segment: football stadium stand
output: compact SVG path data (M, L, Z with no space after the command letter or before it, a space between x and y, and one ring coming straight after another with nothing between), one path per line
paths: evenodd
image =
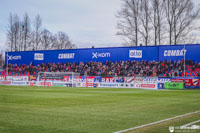
M7 52L5 59L8 64L5 65L3 71L0 72L0 75L36 75L40 72L76 72L81 74L79 75L96 76L129 76L127 77L136 76L162 76L166 77L177 76L184 76L184 58L186 63L185 75L191 77L196 77L200 76L200 55L199 48L200 50L200 45L196 44L197 45L193 45L159 46L133 47L125 47L103 48L78 49L66 50L56 50L36 51L14 52Z
M56 63L58 64L52 63L43 63L36 65L32 63L29 65L24 64L20 65L14 64L9 64L8 67L8 75L22 76L23 75L29 76L32 75L36 75L40 72L76 72L81 74L79 75L98 76L128 76L126 77L135 76L147 76L154 77L158 76L163 77L180 76L184 76L184 61L173 61L175 62L169 61L158 61L160 62L154 61L132 61L128 60L130 61L121 61L117 62L108 61L104 63L100 62L80 62L79 64L75 63ZM200 63L189 63L191 64L186 64L186 76L192 77L196 77L200 76ZM7 65L4 66L4 72L3 70L0 74L2 75L6 75L6 73Z

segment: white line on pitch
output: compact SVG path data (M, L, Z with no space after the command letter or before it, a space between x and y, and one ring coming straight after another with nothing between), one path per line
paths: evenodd
M200 120L196 120L198 121L194 121L187 124L183 125L183 127L186 127L196 123L200 122Z
M197 111L189 113L186 114L173 117L158 121L150 123L135 127L126 129L124 130L122 130L114 132L112 133L122 133L133 130L145 127L150 126L156 124L162 123L163 122L175 119L187 116L198 113L200 113L200 109L199 111Z

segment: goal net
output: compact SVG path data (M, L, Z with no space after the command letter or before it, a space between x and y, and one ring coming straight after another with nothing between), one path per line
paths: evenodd
M38 74L37 81L41 81L46 82L50 81L51 82L65 82L69 84L69 86L74 87L75 85L75 81L76 77L79 77L80 75L80 73L70 72L39 72Z

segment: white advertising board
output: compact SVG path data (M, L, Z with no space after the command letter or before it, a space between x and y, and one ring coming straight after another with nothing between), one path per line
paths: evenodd
M135 86L135 88L144 89L157 89L157 83L136 83Z
M13 81L28 81L29 79L29 77L27 76L8 76L7 75L6 80Z

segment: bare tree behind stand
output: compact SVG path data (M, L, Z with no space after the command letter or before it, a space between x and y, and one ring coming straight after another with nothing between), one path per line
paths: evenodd
M14 51L18 51L19 49L19 44L18 46L19 42L19 39L18 41L19 37L20 25L20 21L18 16L16 13L13 17L14 23L13 22L13 27L14 41Z
M140 28L139 29L139 33L141 34L141 38L143 38L143 41L146 47L150 42L150 33L152 29L150 23L150 16L151 12L150 7L150 0L141 0L140 8L139 9L140 13L139 17L141 24Z
M57 36L57 40L58 42L56 46L54 47L57 49L72 49L76 47L74 46L69 38L69 37L66 33L62 32L58 32Z
M10 49L10 51L13 51L14 43L14 28L13 24L14 26L13 22L14 24L13 16L10 12L9 21L8 19L9 23L7 30L7 42L8 46Z
M118 30L117 35L119 35L123 37L130 45L133 45L138 46L139 42L138 43L139 33L139 6L141 2L138 0L123 0L123 6L121 10L120 12L119 10L117 17L121 20L118 23L117 28L119 31Z
M37 50L39 49L39 45L41 37L41 32L42 28L41 30L42 26L42 20L40 16L41 15L37 15L35 18L34 23L35 39L35 44L34 49Z
M28 46L28 42L30 38L30 34L31 30L30 25L31 27L30 23L30 19L27 13L25 13L23 20L23 27L22 25L24 36L24 45L23 50L26 51Z
M122 0L123 4L122 8L118 13L117 17L119 20L117 24L117 28L118 30L117 35L121 36L125 41L127 43L134 46L134 45L138 46L139 42L146 45L156 45L169 44L173 45L180 44L192 39L190 37L192 32L200 26L199 22L198 25L194 24L198 19L199 21L199 16L200 8L194 5L193 0Z
M49 30L45 29L42 28L42 20L40 16L38 14L35 18L33 22L33 27L34 29L32 31L31 21L27 13L25 13L22 20L21 21L17 14L10 14L9 18L9 22L7 30L7 44L10 51L17 51L36 50L41 50L60 49L71 49L76 48L76 45L72 43L72 42L69 37L65 32L59 32L56 34L52 34Z
M52 35L51 36L52 32L51 34L47 29L44 29L41 34L41 44L40 49L44 50L48 50L51 49L51 40L50 39Z

